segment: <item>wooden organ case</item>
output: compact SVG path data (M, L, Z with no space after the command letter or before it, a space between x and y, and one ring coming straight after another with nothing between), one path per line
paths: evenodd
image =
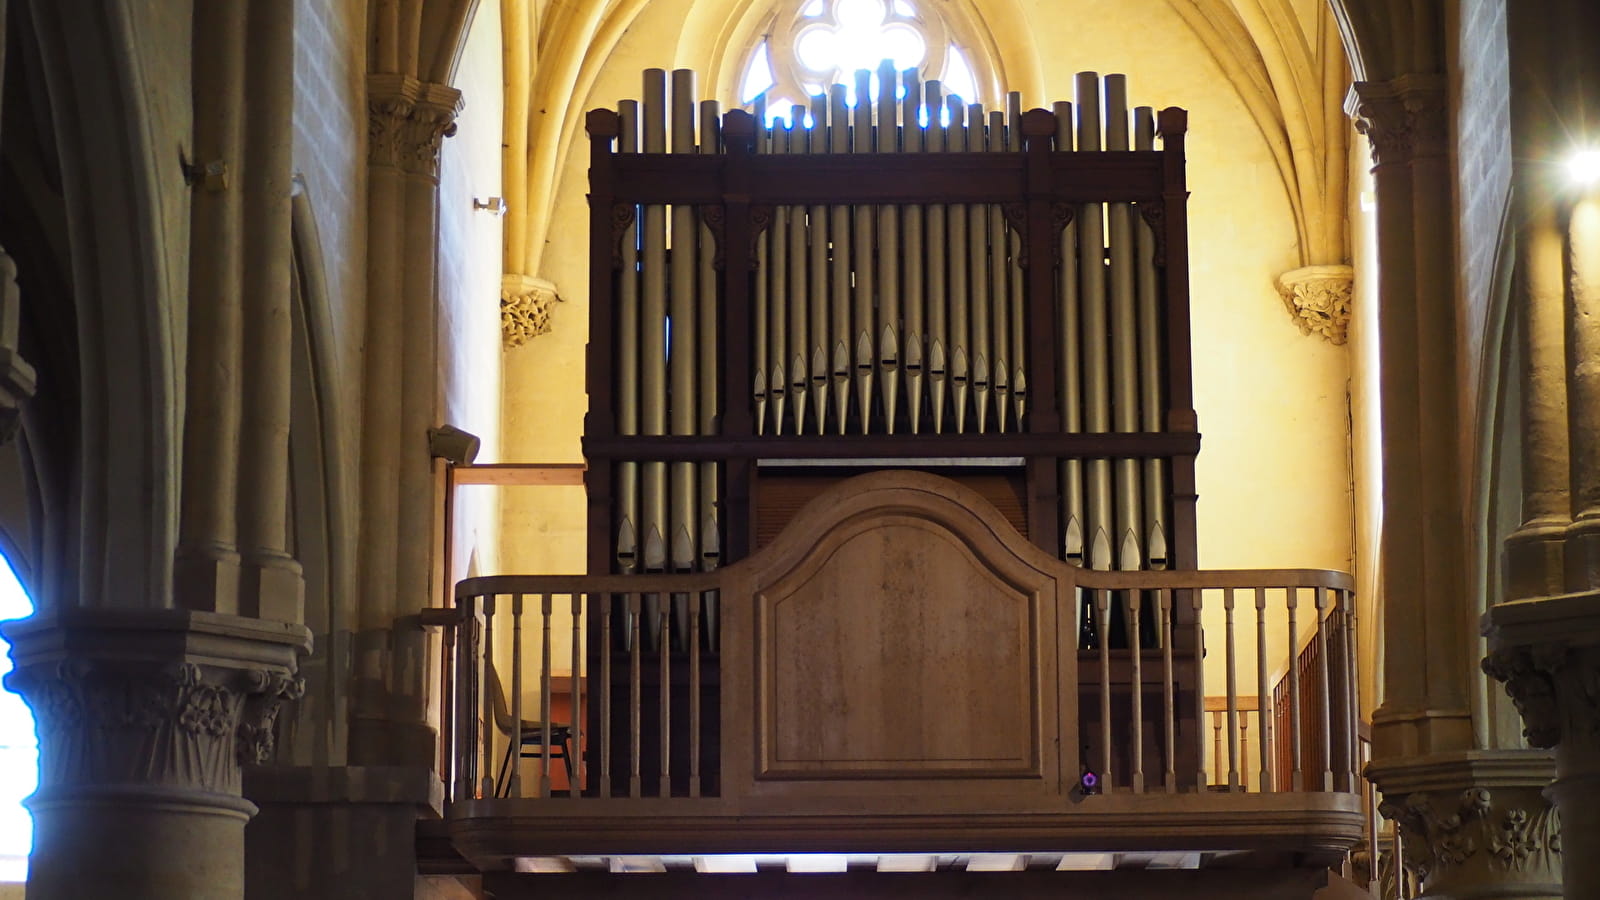
M940 85L885 66L789 112L787 123L697 100L692 72L646 71L642 101L591 112L591 309L585 449L591 575L706 571L746 558L774 539L803 503L854 473L885 469L921 470L946 476L983 496L1029 542L1059 559L1093 569L1195 568L1194 463L1199 444L1191 392L1183 109L1129 108L1123 76L1078 75L1076 101L1023 112L1015 94L997 111L942 95ZM613 735L632 735L635 777L653 787L665 761L636 745L668 730L657 716L693 705L715 712L722 690L716 601L689 615L682 597L647 595L609 640L588 638L588 727L595 730L607 690ZM1117 690L1130 693L1127 658L1172 641L1187 661L1199 636L1183 603L1164 635L1149 617L1126 623L1117 603L1109 620L1082 609L1072 628L1086 668L1104 641L1119 655ZM708 711L694 740L671 739L675 756L694 746L705 792L717 793L717 715ZM684 696L682 668L695 640L698 696ZM1086 760L1101 758L1094 727L1080 730ZM661 698L628 720L627 694ZM1175 741L1189 756L1166 769L1193 773L1193 739ZM1196 667L1179 672L1180 692L1198 691ZM657 662L628 668L634 641ZM630 765L620 756L609 769L625 781ZM1149 727L1150 754L1162 753L1157 727ZM680 793L677 780L662 779L658 791Z

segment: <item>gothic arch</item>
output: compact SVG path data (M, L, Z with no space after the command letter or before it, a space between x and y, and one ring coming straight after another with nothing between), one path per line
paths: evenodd
M56 488L73 518L61 546L49 548L39 566L50 571L36 596L41 608L63 603L91 606L141 605L171 596L171 549L176 529L178 378L176 348L186 199L179 142L182 125L170 111L152 108L152 85L164 63L141 55L142 30L161 27L129 7L39 3L16 9L25 35L30 33L38 48L38 75L53 110L96 110L96 116L51 116L54 151L60 168L69 272L66 277L76 320L77 407L34 411L33 420L61 417L75 418L77 457Z

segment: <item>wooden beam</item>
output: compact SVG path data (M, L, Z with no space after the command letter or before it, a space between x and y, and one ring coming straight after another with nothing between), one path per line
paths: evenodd
M587 467L586 463L505 463L456 466L454 478L456 486L473 485L518 486L582 486Z

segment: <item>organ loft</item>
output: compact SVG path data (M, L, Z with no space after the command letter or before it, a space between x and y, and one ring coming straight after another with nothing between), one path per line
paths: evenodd
M1580 0L652 0L209 0L203 3L0 0L0 549L34 611L0 626L38 749L0 726L0 777L0 897L63 898L973 897L1588 897L1599 891L1595 729L1597 456L1594 312L1600 256L1600 12Z

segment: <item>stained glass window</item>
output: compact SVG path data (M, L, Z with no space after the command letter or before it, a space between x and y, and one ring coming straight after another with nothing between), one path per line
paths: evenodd
M769 121L787 117L794 105L806 105L808 98L823 93L829 84L845 84L848 104L855 104L855 71L875 70L884 59L892 60L898 70L917 69L920 80L941 80L946 92L970 102L982 102L984 90L970 54L956 42L945 19L928 3L917 0L806 0L781 6L746 63L738 85L739 102L748 106L764 99Z

